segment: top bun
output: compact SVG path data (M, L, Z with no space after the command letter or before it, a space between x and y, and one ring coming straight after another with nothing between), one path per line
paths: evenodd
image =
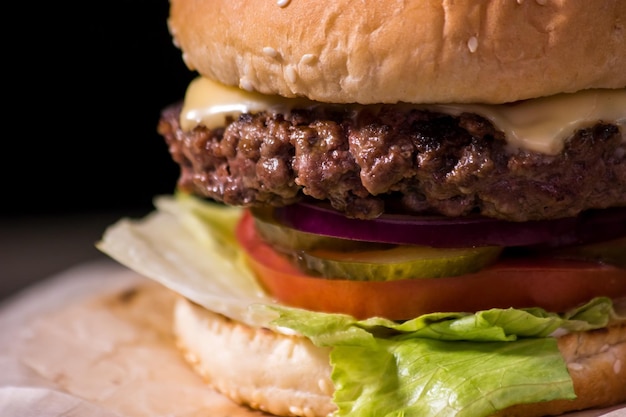
M345 103L500 103L592 88L622 88L626 86L626 0L609 0L599 2L583 0L522 0L460 1L422 0L354 2L347 0L318 1L286 0L245 1L241 0L171 0L170 30L189 68L219 82L265 93L290 97L301 96L322 102Z

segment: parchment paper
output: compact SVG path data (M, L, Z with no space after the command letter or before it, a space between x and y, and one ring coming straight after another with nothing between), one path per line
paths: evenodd
M197 375L184 362L176 347L171 330L171 309L176 295L157 284L113 263L97 262L79 266L60 274L0 305L0 417L81 416L110 417L176 416L187 417L259 417L267 414L241 407L215 392ZM569 414L572 417L626 417L626 407Z

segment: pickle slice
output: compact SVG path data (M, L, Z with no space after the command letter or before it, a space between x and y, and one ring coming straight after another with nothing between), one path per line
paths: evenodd
M551 254L555 257L574 260L589 261L612 265L626 269L626 237L617 239L590 244L567 247L555 250Z
M258 208L251 209L255 222L255 227L262 239L274 247L284 252L292 253L290 252L303 250L308 251L322 248L332 250L355 250L378 249L394 247L395 245L368 242L344 239L304 232L282 225L275 220L272 214L272 209Z
M495 262L503 248L491 246L485 247L444 249L421 246L403 246L382 250L352 251L333 251L324 249L311 251L301 251L298 259L300 266L317 273L326 278L332 278L371 281L389 281L403 279L428 278L436 278L454 276L475 272Z

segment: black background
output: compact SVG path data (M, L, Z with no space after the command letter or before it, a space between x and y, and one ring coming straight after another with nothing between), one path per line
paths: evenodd
M187 69L167 30L168 0L128 0L123 2L20 2L3 9L2 86L2 131L0 141L0 300L43 279L86 262L109 260L94 247L107 226L121 217L140 217L151 210L153 197L173 192L179 172L156 128L160 112L166 106L182 98L189 82L197 74Z
M29 2L22 2L19 21L4 39L9 45L3 60L5 89L2 148L2 182L0 214L6 218L40 214L81 213L106 210L143 209L149 207L154 194L172 191L178 172L170 158L163 140L156 132L159 113L163 107L181 98L188 83L196 75L185 67L179 50L174 47L166 25L168 0L129 0L122 2L82 2L78 4L51 2L34 6ZM11 18L5 14L8 25Z

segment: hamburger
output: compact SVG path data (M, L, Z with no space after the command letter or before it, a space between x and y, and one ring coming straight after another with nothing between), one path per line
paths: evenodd
M423 1L353 3L284 1L267 2L170 0L169 30L187 66L198 74L181 101L163 110L158 128L181 172L174 195L157 197L154 212L140 220L123 219L108 229L98 247L121 263L181 294L173 315L181 353L211 386L242 405L280 416L539 416L616 405L626 401L626 28L626 2L572 0L457 2Z

